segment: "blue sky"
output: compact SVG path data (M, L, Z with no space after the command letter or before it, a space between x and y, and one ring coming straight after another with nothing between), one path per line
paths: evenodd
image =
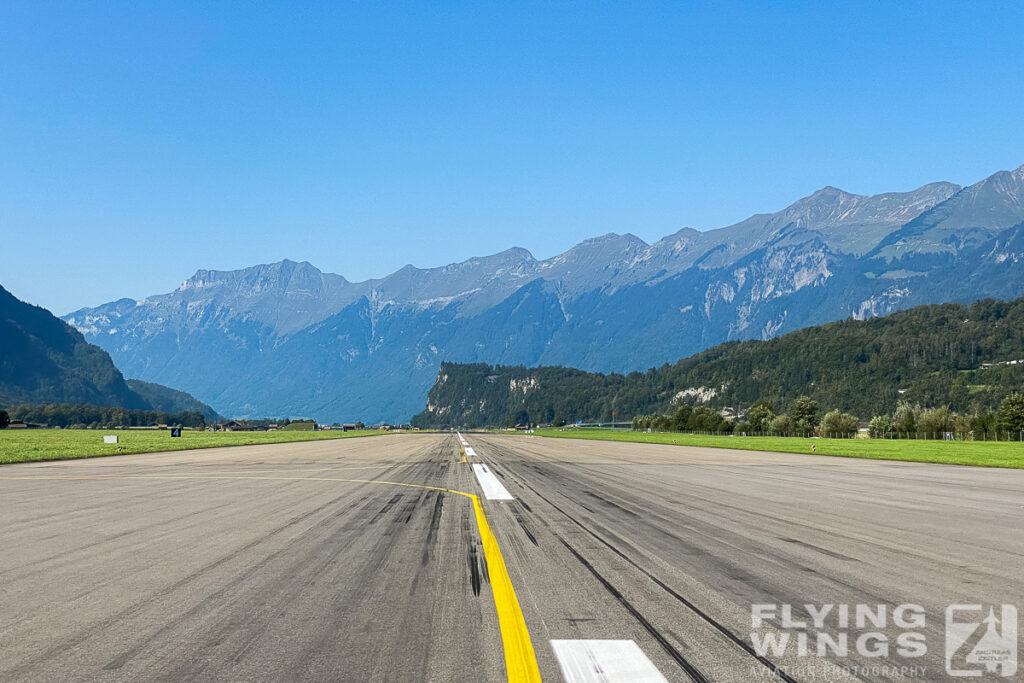
M546 258L594 234L629 231L651 242L686 225L706 230L780 208L828 183L856 193L907 190L937 179L965 184L1024 163L1024 3L826 3L455 3L54 3L6 1L0 9L0 281L18 296L62 314L81 306L169 291L198 268L229 269L291 257L356 280L388 274L408 262L424 268L521 245Z

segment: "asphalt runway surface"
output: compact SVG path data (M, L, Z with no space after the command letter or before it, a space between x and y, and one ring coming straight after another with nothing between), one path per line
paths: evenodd
M594 441L469 434L467 456L456 434L404 434L376 437L0 466L0 681L503 681L725 681L952 680L946 670L946 606L982 605L961 619L981 621L990 606L1024 606L1024 471ZM834 606L820 627L782 624L782 606L791 605L797 622L808 606ZM967 657L985 629L981 626L951 656L953 669L978 669ZM848 638L847 652L816 651L819 634ZM785 651L760 651L754 639L791 635ZM875 622L854 623L857 604L873 611ZM840 605L850 607L850 624L839 625ZM801 632L810 644L804 657L795 644ZM753 627L753 604L767 619Z

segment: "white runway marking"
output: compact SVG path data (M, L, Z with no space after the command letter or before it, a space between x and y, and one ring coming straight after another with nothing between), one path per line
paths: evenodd
M487 465L479 464L473 464L473 470L478 480L486 498L490 500L514 500L514 497L507 491Z
M466 446L468 447L465 447L465 454L468 456L475 456L477 455L474 449L470 447Z
M569 683L668 683L636 643L631 640L550 640L565 679Z

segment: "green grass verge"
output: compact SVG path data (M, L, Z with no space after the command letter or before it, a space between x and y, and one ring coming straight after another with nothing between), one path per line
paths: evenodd
M118 455L116 447L121 446L124 454L130 454L263 444L361 437L388 433L383 431L365 430L344 432L340 431L210 432L185 430L180 438L172 438L167 430L0 430L0 464ZM118 435L119 445L103 444L103 435Z
M654 433L581 428L563 429L536 429L537 436L679 445L810 454L812 445L816 446L815 454L820 455L992 467L1024 468L1024 442L953 442L918 440L844 439L818 439L787 437L710 436L660 432Z

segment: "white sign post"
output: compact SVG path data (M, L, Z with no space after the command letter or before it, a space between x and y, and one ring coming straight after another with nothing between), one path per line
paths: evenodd
M105 435L103 438L105 444L118 444L118 435Z

